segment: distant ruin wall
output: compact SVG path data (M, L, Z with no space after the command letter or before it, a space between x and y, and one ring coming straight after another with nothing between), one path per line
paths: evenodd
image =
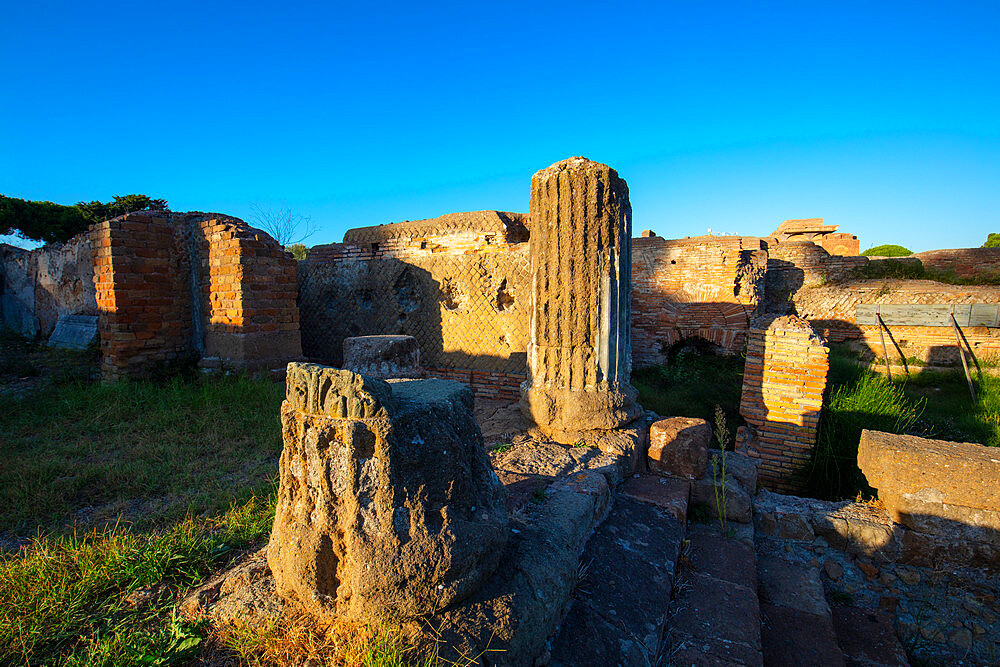
M129 214L96 224L65 244L51 244L30 252L7 246L0 247L3 324L26 336L49 336L59 316L75 314L97 315L105 378L141 376L154 366L180 360L201 361L206 367L270 367L300 357L295 261L268 235L230 216L199 213L146 212Z
M958 278L1000 277L1000 248L967 248L965 249L948 249L934 250L915 254L911 256L920 260L925 269L954 274Z
M633 297L632 302L632 352L635 365L665 364L669 347L683 339L700 338L719 346L724 352L734 353L742 351L750 321L763 296L767 256L759 239L750 237L699 237L668 241L657 236L633 239L632 260Z
M514 399L525 376L528 326L528 250L522 215L488 211L448 215L437 219L350 230L345 237L345 243L314 247L299 269L299 305L301 310L303 353L310 358L341 365L343 338L362 335L403 334L414 336L420 345L422 364L429 374L469 382L480 396Z
M801 289L793 296L796 313L812 322L815 328L831 343L855 341L872 357L883 357L882 346L878 325L857 325L855 319L857 306L871 304L951 304L1000 303L1000 286L958 286L923 280L888 281L884 280L858 280L817 287ZM933 365L953 365L961 363L954 330L946 326L905 326L891 325L885 341L890 359L899 359L901 350L904 357L915 357ZM982 359L1000 357L1000 329L988 327L963 327L962 332L976 357Z
M59 317L72 314L91 315L97 314L89 233L83 233L62 244L50 244L36 250L28 251L6 245L0 245L0 324L28 337L40 336L46 337L51 334Z
M523 215L485 211L348 231L344 243L315 246L298 268L303 355L339 366L343 338L362 335L405 334L414 336L420 344L422 363L431 375L461 380L473 386L478 396L516 400L520 383L525 380L530 291L526 219ZM750 319L762 298L766 256L758 238L716 237L668 240L653 237L632 240L632 354L635 365L662 364L670 346L683 338L699 337L719 346L725 353L742 351Z

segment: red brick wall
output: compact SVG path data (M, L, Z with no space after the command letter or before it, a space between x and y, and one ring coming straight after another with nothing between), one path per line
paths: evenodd
M632 269L632 353L635 366L665 363L667 348L682 339L696 337L706 340L731 353L742 351L751 317L762 295L763 281L767 258L759 239L748 237L700 237L670 241L658 237L633 238Z
M526 374L522 375L490 371L482 371L466 369L426 368L427 376L459 381L469 385L473 390L477 398L492 400L500 400L513 402L520 400L520 384L526 380Z
M189 265L186 256L179 251L173 228L168 219L137 214L130 214L92 226L91 245L94 258L94 276L103 362L102 374L109 379L138 375L155 364L177 360L192 354L190 345L192 322L187 278Z
M762 486L783 492L796 492L802 489L802 474L810 458L817 432L829 363L829 350L807 321L795 316L777 317L769 314L755 320L749 334L745 372L740 411L749 426L740 446L750 456L760 459L759 481Z
M296 262L269 236L235 219L214 217L198 222L200 250L202 303L205 322L205 355L210 358L218 358L231 365L254 367L273 365L301 356L298 321Z
M296 299L296 263L272 238L235 218L201 213L164 213L156 214L130 214L94 225L90 231L103 360L103 375L109 379L142 375L159 363L197 357L202 351L212 366L255 367L278 364L301 356ZM201 294L198 304L192 301L193 281Z

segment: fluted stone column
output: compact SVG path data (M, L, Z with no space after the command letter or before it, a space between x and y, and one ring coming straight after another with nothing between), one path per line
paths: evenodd
M544 432L561 442L575 442L581 431L616 428L634 420L640 412L630 380L631 214L627 184L609 166L575 156L535 173L531 182L529 247L532 279L528 379L522 386L522 410Z

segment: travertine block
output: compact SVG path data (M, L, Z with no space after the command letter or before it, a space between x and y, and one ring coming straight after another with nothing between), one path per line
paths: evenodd
M650 443L648 455L648 464L652 472L687 479L700 479L705 475L708 451L712 435L710 426L706 420L697 418L671 417L656 421L650 427Z

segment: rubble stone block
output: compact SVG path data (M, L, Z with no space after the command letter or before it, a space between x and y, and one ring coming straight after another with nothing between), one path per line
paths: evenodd
M405 335L374 335L344 338L343 347L344 369L377 379L400 378L418 378L424 376L420 366L420 352L416 337Z
M708 451L712 435L711 428L706 420L697 418L671 417L654 422L650 428L650 445L648 455L648 463L651 471L665 475L694 480L704 477L708 458Z
M758 473L760 463L759 459L755 459L741 452L726 451L726 472L734 477L745 490L752 495L756 492ZM708 453L709 459L722 456L721 450L711 449Z
M94 339L97 335L98 329L98 316L78 315L65 315L59 317L52 334L49 338L48 346L73 349L85 349Z
M478 426L474 421L472 392L460 383L442 380L396 380L391 384L345 371L311 364L293 363L288 366L286 399L282 405L283 448L276 515L267 554L279 595L319 617L370 620L385 616L406 619L430 613L468 597L493 573L505 543L507 519L504 490L489 463Z

